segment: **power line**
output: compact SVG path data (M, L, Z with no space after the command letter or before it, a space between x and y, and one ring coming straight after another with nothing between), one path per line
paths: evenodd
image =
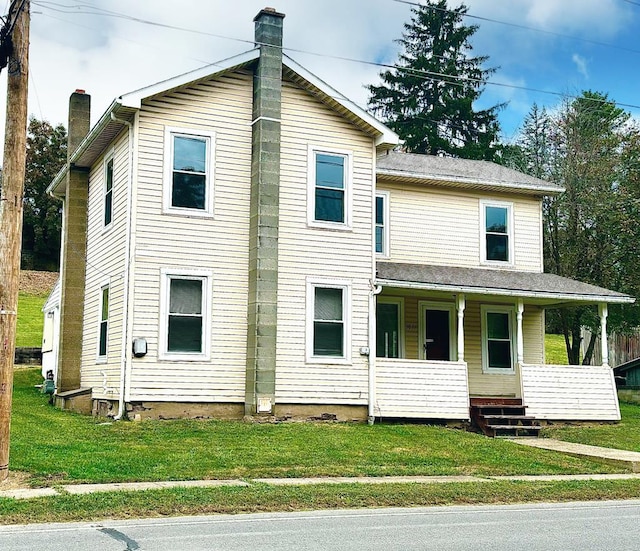
M542 33L558 37L584 42L609 48L621 50L640 54L640 50L625 47L602 42L584 38L560 33L553 31L523 25L465 13L460 13L464 17L494 23L530 31ZM392 0L395 2L408 5L426 8L436 11L448 13L457 13L452 10L447 9L425 4L421 4L410 0ZM631 0L623 0L630 3L635 4L640 6L640 3L631 2Z
M437 72L414 69L393 64L388 64L323 53L314 52L302 49L283 47L283 51L305 54L323 58L362 64L392 70L408 72L419 78L435 81L444 81L454 85L462 86L470 84L477 85L485 85L531 92L563 98L578 99L580 96L560 92L505 83ZM46 9L69 14L74 14L104 15L123 19L143 24L206 36L255 45L255 41L243 39L172 25L157 22L83 4L68 5L42 0L37 0L34 4ZM510 23L474 16L464 15L468 17L474 17L489 21L566 37L553 32L530 28ZM640 105L617 102L608 99L608 102L624 108L640 109ZM417 6L423 5L407 0L392 0L396 2ZM451 11L431 6L431 8L442 11ZM614 46L601 43L601 45L612 47ZM639 54L639 50L630 50ZM340 99L348 99L343 95ZM567 37L579 40L577 37ZM55 9L49 6L57 6ZM85 11L85 7L90 9Z

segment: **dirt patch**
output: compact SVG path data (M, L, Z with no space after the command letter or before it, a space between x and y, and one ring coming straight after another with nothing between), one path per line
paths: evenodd
M22 292L35 295L46 295L50 293L58 278L59 274L55 272L34 271L28 270L21 270L20 275L19 290Z
M27 489L31 487L28 483L30 476L26 473L21 472L9 471L8 478L4 481L0 483L0 491L20 489Z

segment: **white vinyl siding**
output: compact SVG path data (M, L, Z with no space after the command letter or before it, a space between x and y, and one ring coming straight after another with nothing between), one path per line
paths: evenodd
M366 405L368 389L368 361L359 351L360 347L369 347L368 334L369 282L372 276L373 250L374 144L371 138L307 93L286 82L283 86L279 246L276 403L341 404ZM350 344L345 352L352 359L346 363L327 362L307 363L307 347L306 282L308 278L349 282L351 300L350 317L351 321ZM351 231L332 231L308 225L309 147L318 151L339 151L351 153Z
M251 167L252 78L250 73L236 72L144 101L139 116L139 133L136 214L136 254L132 309L134 313L132 338L146 338L149 352L142 358L133 358L130 376L131 393L128 399L136 401L163 401L243 403L245 394L247 331L249 214ZM194 361L160 360L160 295L161 277L159 265L180 274L187 267L213 274L210 281L210 328L203 343L211 349L210 358ZM166 127L184 129L200 135L215 135L215 162L211 172L215 197L213 217L163 215L163 159Z
M481 250L481 226L480 205L481 201L498 202L498 198L473 190L461 191L426 185L398 185L382 179L378 182L377 191L389 191L390 215L390 262L400 262L467 267L482 267ZM534 198L506 195L499 200L512 204L513 238L513 261L508 265L499 262L491 264L494 268L502 266L517 270L541 272L543 267L541 232L541 200Z
M81 386L94 388L93 397L117 399L120 386L120 366L123 323L124 284L127 216L127 203L129 172L129 142L128 129L125 129L113 142L106 155L96 160L89 174L86 266L85 279L85 305L83 325L83 345L81 373ZM109 301L108 334L106 355L97 360L100 343L99 327L102 319L101 289L109 280ZM105 195L108 161L113 160L113 176L111 192L111 221L108 227L110 231L105 231Z

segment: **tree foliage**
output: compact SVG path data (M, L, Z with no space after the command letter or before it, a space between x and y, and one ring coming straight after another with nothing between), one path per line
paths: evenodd
M412 8L412 20L405 25L402 38L397 41L402 48L396 68L381 73L382 84L369 86L369 108L401 136L408 152L453 156L465 158L492 160L495 156L499 130L497 112L503 105L497 105L485 110L474 110L474 104L481 94L488 77L496 70L481 68L488 58L484 56L473 56L470 39L479 27L462 24L468 8L463 4L454 9L448 9L446 0L430 0L425 4Z
M62 208L62 203L46 195L46 189L67 160L67 133L64 125L52 126L48 121L42 121L32 117L28 124L26 168L24 191L24 208L22 246L23 250L22 263L23 268L54 270L58 268L59 261Z
M615 105L605 94L585 90L579 97L564 102L553 115L534 105L524 123L519 142L521 153L510 158L520 164L518 168L534 176L559 183L565 188L565 192L555 197L547 197L543 204L545 271L634 295L640 290L640 283L633 264L638 257L640 232L636 216L637 202L640 198L637 167L640 157L638 131L630 122L630 115ZM593 308L561 308L554 321L564 333L569 363L579 364L581 348L581 327L591 327L593 337L586 347L583 362L590 363L599 325L598 316ZM612 307L608 323L612 330L624 330L638 323L636 307Z

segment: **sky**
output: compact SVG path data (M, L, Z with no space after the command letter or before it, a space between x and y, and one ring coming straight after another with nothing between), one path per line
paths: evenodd
M252 49L254 15L268 5L284 13L284 47L287 55L365 109L368 95L365 85L378 83L381 69L376 63L395 64L399 51L398 40L411 16L411 5L397 0L112 0L32 0L28 114L55 124L67 124L68 95L81 88L92 96L92 125L117 96ZM473 54L490 56L485 66L497 68L476 106L481 109L507 101L499 115L503 141L512 142L533 103L553 109L565 96L576 95L586 89L606 93L640 120L640 0L464 0L469 9L464 23L479 26L472 38ZM0 112L0 138L4 140L5 99ZM0 97L6 97L6 69L0 76ZM6 14L9 0L0 0ZM449 7L457 7L461 2L449 0Z

